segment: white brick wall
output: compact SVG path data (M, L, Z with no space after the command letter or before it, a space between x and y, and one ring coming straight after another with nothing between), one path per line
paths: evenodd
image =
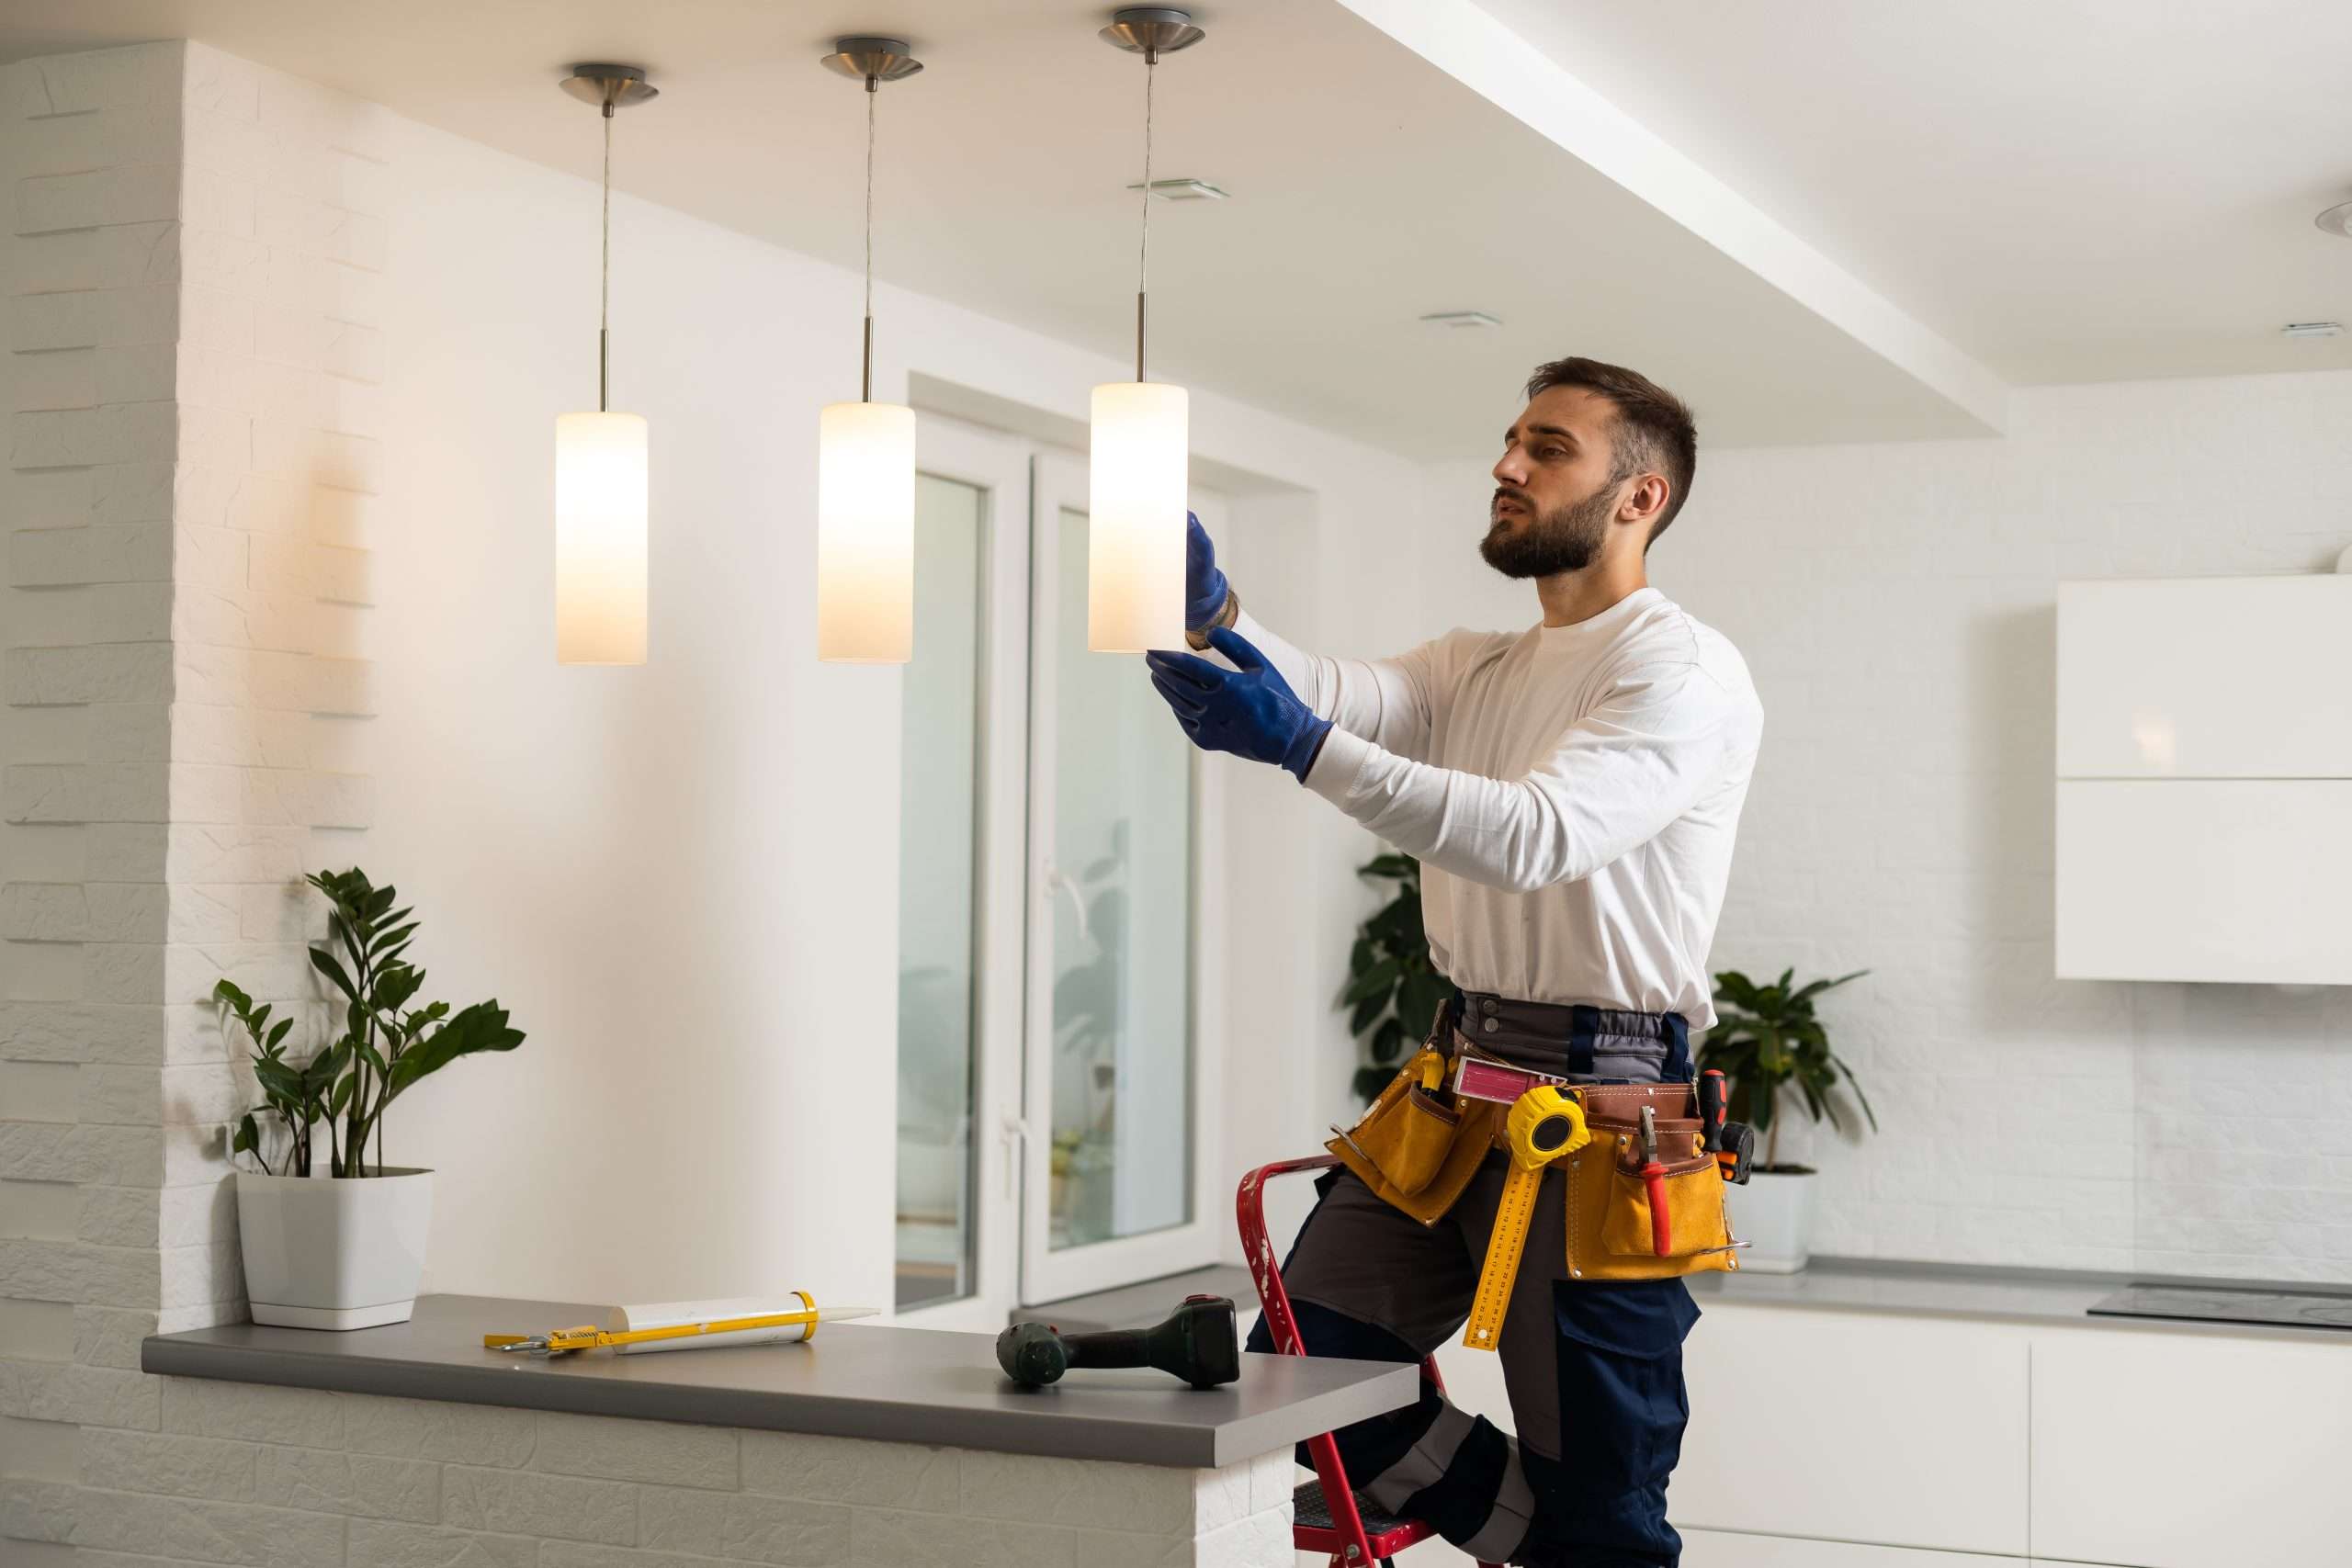
M2352 988L2293 994L2269 987L2066 983L2052 978L2054 585L2060 579L2325 570L2352 538L2352 374L2320 374L2029 389L2016 396L2012 434L1997 441L1703 452L1690 505L1651 557L1656 583L1734 639L1752 667L1767 708L1767 730L1713 965L1814 975L1872 971L1826 1001L1824 1013L1873 1098L1883 1131L1857 1144L1824 1137L1809 1145L1823 1171L1816 1250L1859 1256L2352 1281L2352 1159L2339 1133L2352 1109ZM1446 535L1424 575L1435 624L1514 624L1527 615L1523 587L1489 580L1467 546ZM1431 505L1475 511L1492 488L1481 462L1432 470Z
M8 306L0 391L8 420L0 505L6 533L0 626L0 1474L53 1489L87 1476L91 1443L113 1463L133 1450L118 1427L153 1429L164 1408L156 1383L134 1371L141 1336L243 1316L222 1124L254 1099L249 1074L225 1049L202 998L224 972L271 1000L311 995L301 942L319 915L297 897L301 871L351 863L373 805L351 721L371 712L359 628L370 598L368 524L382 479L378 449L383 147L379 112L191 43L164 42L0 66L0 290ZM257 1473L245 1454L252 1504L335 1495L412 1506L413 1489L384 1467L336 1482L286 1460ZM221 1560L310 1561L314 1538L342 1551L341 1525L305 1520L281 1537L225 1512L208 1526ZM54 1491L13 1495L0 1536L47 1540L69 1499ZM137 1552L140 1525L176 1511L152 1500L124 1504L119 1535L88 1534L85 1544Z
M84 1568L224 1562L261 1568L672 1568L743 1562L809 1568L1088 1567L1098 1564L1259 1568L1290 1563L1292 1462L1286 1450L1214 1472L1128 1465L159 1378L160 1401L123 1412L137 1420L82 1427L68 1461L78 1481L27 1470L0 1483L0 1535L72 1551Z

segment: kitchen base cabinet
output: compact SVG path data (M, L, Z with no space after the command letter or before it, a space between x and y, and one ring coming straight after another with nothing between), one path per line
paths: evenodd
M2344 1479L2345 1452L2352 1444L2352 1345L2340 1337L2288 1340L2129 1329L2085 1329L2040 1333L2033 1337L2032 1548L2040 1557L2165 1568L2246 1568L2253 1564L2352 1563L2352 1507Z
M1710 1302L1684 1348L1691 1417L1668 1500L1677 1527L2021 1557L2027 1551L2028 1331L2018 1325L1917 1316L1798 1311Z

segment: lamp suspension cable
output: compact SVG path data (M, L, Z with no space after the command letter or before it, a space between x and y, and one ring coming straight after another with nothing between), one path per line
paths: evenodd
M876 137L876 108L878 98L878 78L870 73L865 77L867 108L865 219L864 321L861 401L871 402L873 344L873 275L874 192Z
M1136 328L1136 381L1147 381L1147 310L1153 129L1153 90L1158 57L1158 48L1145 49L1146 76L1143 165Z
M601 223L599 366L599 412L608 412L608 363L611 175L612 134L616 108L609 96L602 106L604 135L603 156L603 192Z

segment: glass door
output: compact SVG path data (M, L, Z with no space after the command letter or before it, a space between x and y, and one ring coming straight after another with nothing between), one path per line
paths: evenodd
M1026 446L927 414L919 424L914 657L902 671L895 1309L935 1327L1001 1327L1016 1293L1023 970L1022 961L1025 816L1029 475Z
M1033 1303L1201 1266L1216 1253L1216 1202L1201 1120L1216 1103L1213 1055L1200 1048L1204 973L1193 942L1215 896L1194 874L1197 843L1215 830L1213 777L1172 720L1136 656L1091 653L1085 649L1088 533L1085 465L1072 457L1042 454L1033 462L1032 502L1026 1053L1026 1178L1023 1222L1022 1298ZM1214 501L1198 496L1195 508L1215 530Z

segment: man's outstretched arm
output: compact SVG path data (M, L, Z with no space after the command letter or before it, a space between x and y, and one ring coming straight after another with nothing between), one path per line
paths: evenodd
M1389 660L1362 660L1325 658L1302 651L1244 611L1216 562L1213 543L1196 518L1188 515L1187 625L1194 648L1209 651L1208 633L1226 626L1260 651L1307 708L1340 728L1404 757L1427 756L1432 720L1432 690L1436 644L1424 644Z
M1519 892L1587 877L1651 839L1697 803L1756 742L1761 720L1752 698L1728 690L1699 664L1671 663L1639 668L1620 678L1609 698L1562 733L1545 759L1521 778L1502 780L1418 762L1340 730L1325 738L1303 782L1372 831L1413 856L1466 879Z

